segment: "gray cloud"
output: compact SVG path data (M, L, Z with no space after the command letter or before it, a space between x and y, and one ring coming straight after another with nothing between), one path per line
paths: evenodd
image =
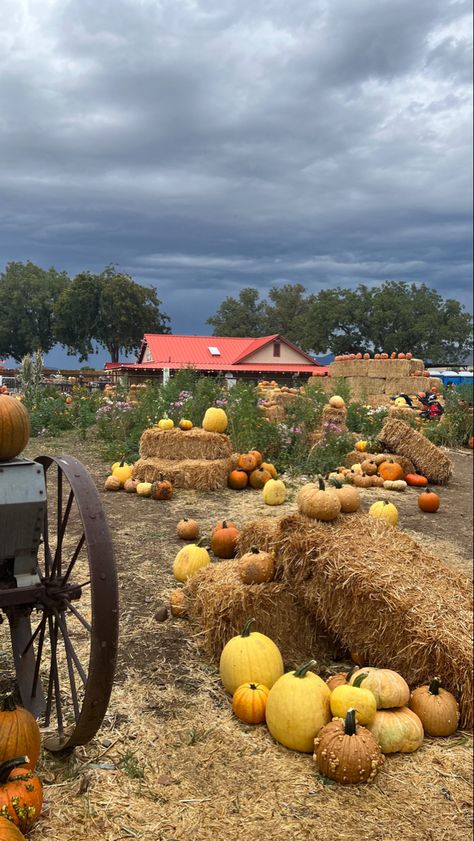
M251 284L264 294L271 285L297 280L313 291L323 286L382 282L386 277L421 281L470 303L471 182L471 11L465 0L338 0L268 0L264 4L248 0L103 0L24 0L4 0L4 22L0 29L0 255L3 262L28 259L70 271L100 269L112 260L146 284L156 285L175 332L205 332L205 320L225 296Z

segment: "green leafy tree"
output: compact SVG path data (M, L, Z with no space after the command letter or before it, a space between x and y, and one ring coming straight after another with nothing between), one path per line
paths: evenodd
M363 285L356 291L340 288L321 290L317 295L313 296L308 306L306 322L304 329L302 346L317 353L323 353L330 351L336 354L344 352L355 352L368 350L370 346L370 339L368 338L367 303L370 293Z
M268 301L265 305L265 320L266 324L265 331L268 334L278 333L293 342L304 350L309 349L307 342L308 307L312 304L313 296L307 296L305 286L298 284L286 284L281 287L272 287L268 294Z
M241 337L259 337L267 334L265 322L265 303L259 300L259 293L257 289L249 287L240 290L238 298L228 297L223 301L214 316L209 317L207 321L213 329L213 335L218 336Z
M13 262L8 263L4 272L0 274L0 356L12 356L18 363L26 354L31 354L38 350L46 353L56 344L56 330L54 310L56 303L69 284L69 278L65 272L59 272L53 268L45 270L29 261L25 263Z
M139 349L144 332L169 333L169 317L160 311L161 304L155 289L145 287L137 283L128 274L117 272L113 266L108 266L101 274L81 273L77 275L59 299L55 311L57 323L57 340L67 347L70 354L78 354L82 361L95 350L94 343L108 349L112 362L118 362L120 351L129 352Z

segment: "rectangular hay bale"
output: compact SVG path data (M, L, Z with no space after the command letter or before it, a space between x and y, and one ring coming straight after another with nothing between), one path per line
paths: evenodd
M454 694L460 705L461 727L472 727L472 591L468 579L425 551L423 547L406 534L382 521L359 513L338 518L334 523L320 523L298 514L290 514L280 520L274 546L280 578L286 582L317 623L322 623L351 651L357 651L373 666L391 668L403 675L411 687L428 682L433 675L442 675L444 687Z
M133 477L145 482L159 481L161 473L165 479L173 482L174 486L178 488L213 491L227 487L228 475L232 468L232 457L214 460L208 459L188 459L176 460L152 458L139 459L133 466Z
M401 420L388 417L378 436L378 440L392 452L409 458L413 463L417 471L426 477L430 482L442 485L447 484L452 475L453 469L453 464L446 454L439 448L432 443L422 434Z
M409 374L422 374L425 368L424 360L416 358L412 358L409 362Z
M375 360L369 360L368 367L368 378L391 378L407 376L409 375L409 360L397 360L385 359Z
M425 377L412 377L408 376L403 378L388 378L385 382L385 394L392 396L396 396L404 392L410 396L415 395L420 391L425 391L429 386L429 379Z
M140 441L140 458L157 458L182 460L187 459L208 459L215 460L229 457L232 453L232 445L228 436L224 434L209 432L197 427L185 431L177 428L169 430L162 430L153 426L143 432Z
M310 659L316 659L320 668L326 666L341 650L340 645L320 622L315 622L286 584L280 582L246 585L239 579L236 561L224 561L204 568L188 580L184 588L185 605L190 618L203 632L203 643L213 659L218 662L224 645L233 637L241 633L245 623L251 617L255 618L254 630L269 636L280 649L286 668L293 668Z
M351 393L351 397L355 399L368 397L373 394L382 393L384 390L385 380L381 378L359 377L349 377L346 381Z

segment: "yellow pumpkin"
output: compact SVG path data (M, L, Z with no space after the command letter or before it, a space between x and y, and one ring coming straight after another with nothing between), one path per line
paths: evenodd
M190 430L193 428L193 424L191 420L185 419L184 418L180 420L178 425L181 430Z
M165 413L163 417L159 420L157 425L160 429L164 430L168 430L174 428L174 424L173 419L169 418Z
M364 679L366 673L362 672L353 684L345 683L335 687L331 693L330 700L330 705L332 716L344 719L349 709L354 708L356 711L356 718L359 724L365 725L371 722L374 718L377 711L377 704L374 694L368 689L363 688L360 684Z
M410 690L407 683L401 675L393 670L373 667L365 667L356 671L351 675L350 680L352 686L358 678L363 684L363 688L371 691L375 697L377 705L377 709L382 709L402 707L408 703L410 695ZM360 677L364 674L364 680Z
M262 494L264 503L270 505L279 505L285 502L287 494L286 487L283 481L279 479L271 479L267 481L262 490Z
M296 670L282 675L271 688L267 699L266 714L267 727L274 739L290 749L312 754L315 738L323 726L331 720L330 701L330 690L324 681L309 669L315 665L315 661L310 661Z
M176 579L181 582L185 582L190 577L200 569L210 564L210 557L207 549L196 544L189 544L178 551L173 564L173 573Z
M365 440L358 440L355 445L355 449L359 452L366 452L368 447L368 442Z
M273 463L266 462L262 462L261 466L270 473L271 477L275 480L277 478L278 474L277 470Z
M140 482L136 487L136 492L138 496L146 497L150 497L152 492L153 487L153 483L149 482Z
M225 411L221 408L217 408L211 407L206 410L202 423L203 430L211 432L224 433L228 425L228 419Z
M385 500L380 500L371 505L368 512L369 516L379 519L382 519L394 527L398 524L398 510L393 504Z
M375 738L384 754L397 752L410 753L419 748L423 742L424 732L422 723L417 715L407 707L402 707L397 709L390 709L378 710L373 720L367 727Z
M344 400L341 396L337 395L333 395L329 400L329 405L334 408L341 409L345 407L345 402Z
M282 656L277 646L267 635L249 629L256 620L252 618L246 622L241 634L230 639L224 647L221 654L219 667L221 679L225 689L232 695L238 687L247 682L260 683L270 688L283 674L284 670Z
M128 479L132 478L133 468L132 466L126 463L123 458L122 461L118 463L118 465L114 467L112 471L112 475L116 477L119 481L122 488Z

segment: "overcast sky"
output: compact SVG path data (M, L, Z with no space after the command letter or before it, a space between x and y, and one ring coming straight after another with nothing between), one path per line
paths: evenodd
M13 259L69 271L99 270L112 261L142 283L156 286L174 333L210 333L206 321L227 295L235 295L244 286L259 287L263 298L270 286L299 281L314 292L325 286L375 284L387 279L420 280L470 307L472 159L471 104L472 31L471 0L68 0L1 0L0 15L0 270Z

